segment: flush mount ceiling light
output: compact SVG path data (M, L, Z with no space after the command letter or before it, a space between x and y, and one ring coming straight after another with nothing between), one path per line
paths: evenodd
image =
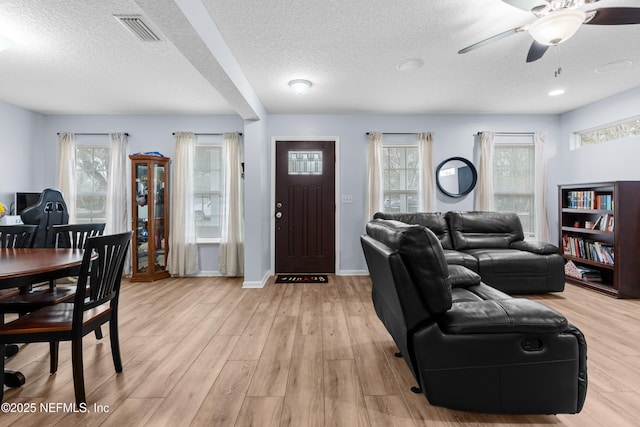
M573 9L559 9L552 11L547 15L540 18L531 24L529 30L530 35L539 43L545 45L556 45L565 41L574 35L586 19L585 11Z
M304 79L294 79L296 80L292 80L288 83L291 89L295 94L299 95L303 95L307 93L312 85L313 84L309 81Z
M565 90L563 89L556 89L551 91L547 94L550 96L557 96L561 95L565 93Z
M398 63L396 67L398 71L415 71L423 67L424 61L419 58L406 58Z

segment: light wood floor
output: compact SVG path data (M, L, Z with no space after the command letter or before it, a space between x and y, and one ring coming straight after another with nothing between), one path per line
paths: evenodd
M0 413L0 425L125 426L376 426L505 425L640 426L640 301L617 300L569 285L563 294L533 297L557 309L586 334L588 345L589 390L584 410L578 415L540 416L505 416L467 413L431 406L422 395L415 395L408 389L416 384L403 360L393 357L396 348L372 309L369 277L330 277L330 284L267 284L264 289L241 289L241 280L217 278L168 279L152 283L122 283L120 328L124 373L115 375L107 336L100 342L91 334L85 338L85 369L89 413L69 413L62 404L74 403L69 345L61 345L59 371L54 375L48 375L48 345L30 344L8 362L7 367L20 370L28 377L25 387L5 390L5 402L21 404L23 409L35 403L35 413Z

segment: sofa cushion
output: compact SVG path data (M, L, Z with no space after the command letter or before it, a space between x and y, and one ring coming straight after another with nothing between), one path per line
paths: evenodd
M512 298L503 300L467 301L453 304L452 308L438 319L438 324L445 333L452 334L498 333L556 333L564 331L568 324L566 318L554 310L533 300Z
M478 273L482 278L483 282L502 291L512 294L561 291L564 289L564 260L559 254L541 255L530 252L513 249L473 249L466 252L478 259Z
M400 221L409 224L416 224L424 226L431 230L436 235L440 241L442 246L445 250L453 248L448 225L444 214L439 212L415 213L396 213L378 212L374 214L374 218L393 220Z
M515 213L490 212L460 212L452 211L445 214L450 230L453 248L460 251L465 251L469 249L484 248L509 248L511 244L516 241L524 240L524 236L521 223L519 219Z
M448 265L449 273L449 280L451 284L452 288L465 288L477 285L481 283L481 279L479 275L473 271L463 266L457 265Z
M452 300L449 273L440 242L433 232L424 226L407 224L397 221L378 219L374 219L367 224L366 229L368 235L399 253L415 286L430 314L435 315L446 311L451 308Z
M475 272L478 272L478 262L476 258L469 254L464 252L451 249L447 250L445 248L444 252L446 261L448 265L458 265L463 266Z

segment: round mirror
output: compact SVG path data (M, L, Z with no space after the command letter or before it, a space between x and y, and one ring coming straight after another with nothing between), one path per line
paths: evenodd
M438 165L436 172L436 181L438 189L443 193L451 197L461 197L471 192L475 186L477 181L477 173L473 164L467 159L460 157L452 157L445 160Z

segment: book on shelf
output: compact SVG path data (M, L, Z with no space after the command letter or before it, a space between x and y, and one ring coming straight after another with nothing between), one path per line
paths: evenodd
M567 276L589 281L602 281L601 273L599 270L591 268L576 264L570 260L565 264L565 275Z
M609 264L613 265L615 261L613 246L597 241L588 240L580 237L563 234L562 239L562 246L563 254L577 258L581 258L586 260L598 262L604 264Z
M567 191L567 207L574 209L588 209L609 210L613 210L613 194L607 193L597 194L595 190L587 190L583 191Z

